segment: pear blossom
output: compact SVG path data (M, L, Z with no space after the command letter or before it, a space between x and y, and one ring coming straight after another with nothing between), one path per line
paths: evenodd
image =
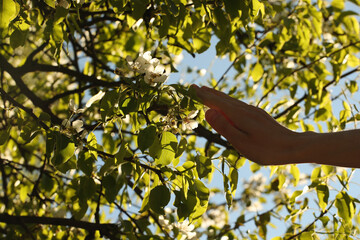
M138 57L135 61L129 56L126 57L126 60L131 69L140 74L145 74L145 75L144 79L146 83L152 86L156 86L156 83L163 82L167 79L168 75L168 74L165 73L165 68L162 64L161 66L159 59L155 58L152 58L151 53L152 52L148 51L144 53L140 53Z
M84 112L84 109L79 109L77 103L76 105L73 99L70 99L69 104L69 110L74 113L80 113Z
M144 79L146 83L152 86L154 86L157 84L155 83L163 82L168 78L167 74L164 74L165 69L163 65L158 65L155 67L152 65L150 65L150 66L146 72L145 74L145 78Z
M164 127L164 131L167 131L171 129L177 129L177 120L175 118L172 114L169 114L163 118L160 118L160 121L163 122L165 126Z
M158 221L159 219L159 223L165 230L170 231L173 229L173 226L171 225L169 220L164 218L164 216L160 215Z
M184 235L188 237L186 238L190 240L192 239L196 239L196 232L193 232L193 231L195 227L192 223L191 225L188 220L185 220L185 221L178 223L174 223L174 226Z
M83 121L81 120L76 120L72 122L72 128L76 130L77 133L78 131L78 133L82 131L83 129Z
M65 128L69 128L70 126L70 121L71 120L65 119L63 120L61 125Z
M289 69L295 68L295 64L294 61L290 60L292 61L288 61L286 64L286 68L291 68Z
M132 25L132 28L134 32L136 32L138 28L139 28L143 21L143 20L141 17L136 23Z
M258 212L262 210L263 208L262 204L258 201L254 201L256 202L252 202L251 205L246 208L248 211L253 212Z
M70 3L66 0L58 0L57 2L57 6L64 7L62 8L68 9L70 5Z
M91 97L88 101L85 106L87 107L85 108L89 108L93 103L102 99L105 94L105 91L104 93L101 89L97 94Z
M201 76L201 77L206 75L207 70L203 68L204 69L200 69L199 72L198 70L199 76Z
M190 130L194 129L198 127L198 122L195 120L194 119L196 116L198 112L198 110L192 110L188 115L188 116L183 119L182 129L183 131Z
M151 51L148 51L144 53L140 53L137 59L134 62L130 56L127 56L126 59L130 67L135 71L142 74L145 73L146 73L147 69L152 65L150 64L155 64L155 66L158 62L155 60L152 61Z

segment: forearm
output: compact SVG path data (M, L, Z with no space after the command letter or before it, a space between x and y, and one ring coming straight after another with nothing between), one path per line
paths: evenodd
M345 131L333 133L319 133L307 132L298 134L294 142L297 146L290 157L294 163L304 163L308 162L320 164L356 168L360 168L360 130L348 130L350 131Z

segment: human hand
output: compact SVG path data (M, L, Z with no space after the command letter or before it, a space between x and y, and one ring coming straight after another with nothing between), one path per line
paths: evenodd
M289 157L295 149L297 133L290 130L284 127L277 122L268 114L262 109L245 103L216 90L205 87L200 88L195 85L191 85L195 90L197 95L202 102L210 108L205 115L207 121L217 132L223 136L232 144L234 148L250 160L262 165L278 165L291 163Z

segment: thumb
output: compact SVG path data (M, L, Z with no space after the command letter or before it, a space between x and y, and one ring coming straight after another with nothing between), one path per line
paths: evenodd
M231 143L235 146L238 142L243 140L245 136L247 135L239 130L239 129L235 128L232 122L228 121L226 117L215 109L210 109L205 113L205 117L207 121L217 132L223 136Z

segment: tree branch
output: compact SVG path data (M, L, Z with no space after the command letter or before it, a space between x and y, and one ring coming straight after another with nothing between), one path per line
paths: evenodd
M22 109L27 113L35 120L41 125L41 127L45 129L46 130L50 129L49 128L46 124L39 120L37 116L33 113L32 109L26 107L19 103L9 95L1 88L0 89L0 94L6 99L13 104L13 105Z
M290 106L281 112L274 116L274 119L277 119L289 112L292 109L297 106L302 102L308 97L308 94L306 93L294 103ZM340 76L340 80L341 79L350 75L358 71L360 71L360 67L358 67ZM323 87L322 89L323 91L327 89L327 87L328 87L336 82L336 80L332 80L324 86ZM313 95L317 94L318 91L317 91L313 93Z
M15 216L7 214L0 213L0 222L2 222L11 225L34 224L48 225L65 226L78 228L83 229L89 231L100 231L100 234L105 236L111 239L117 239L114 235L119 234L124 235L124 233L119 230L119 226L115 224L101 224L82 221L77 220L70 218L41 217L33 216Z
M52 122L58 125L60 125L62 120L52 113L48 105L48 104L37 96L31 91L21 78L23 74L20 70L22 68L15 68L8 62L4 56L0 54L0 65L5 71L9 73L16 83L17 86L23 94L31 100L33 104L41 109L45 112L50 115L51 119Z
M331 53L321 57L314 61L304 65L301 67L295 69L288 74L285 75L276 82L271 89L268 90L260 99L257 104L258 107L262 101L273 91L274 91L276 87L277 87L288 77L294 74L295 73L307 68L318 62L322 59L330 57L335 54L347 48L355 45L360 43L360 41L356 41L347 45L342 48L335 51Z

